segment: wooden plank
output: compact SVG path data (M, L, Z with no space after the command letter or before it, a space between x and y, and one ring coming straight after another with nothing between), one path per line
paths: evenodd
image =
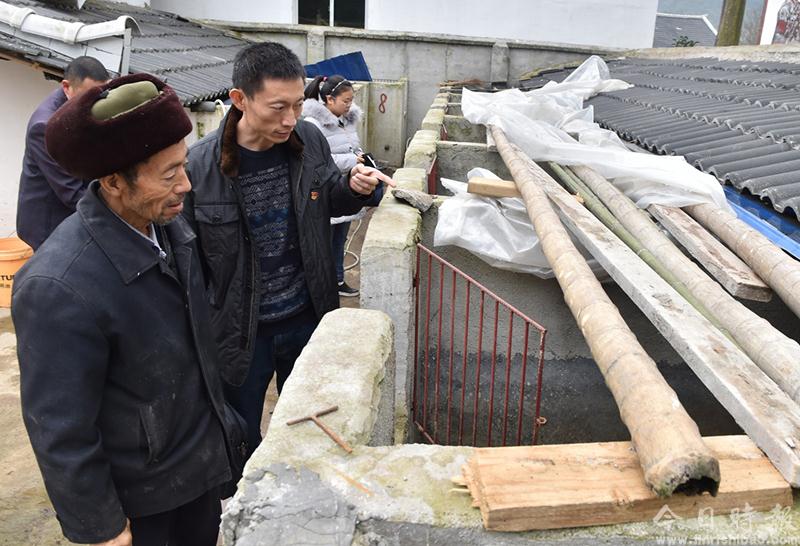
M751 268L697 222L679 208L659 205L651 205L648 210L681 244L730 294L743 299L766 302L772 299L772 290L755 274Z
M677 492L668 499L660 499L646 486L641 468L631 442L619 442L478 449L465 466L465 478L477 500L486 529L496 531L519 531L589 526L652 520L665 505L676 515L686 518L697 517L701 510L713 510L714 515L727 514L748 504L756 511L770 511L777 505L790 507L793 501L790 487L768 460L745 435L703 438L719 460L722 479L717 497L707 494L692 496Z
M496 197L521 197L516 185L513 181L504 180L479 177L474 177L469 179L468 184L468 193Z
M764 451L781 474L792 485L800 488L800 407L751 360L734 344L701 315L594 216L553 180L548 178L540 181L545 191L555 206L561 220L654 325L760 449Z

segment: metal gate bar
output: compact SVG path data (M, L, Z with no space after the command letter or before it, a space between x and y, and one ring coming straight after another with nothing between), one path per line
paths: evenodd
M414 368L412 395L412 417L416 428L426 441L431 443L464 445L466 435L473 445L508 445L510 436L513 444L536 443L542 420L540 415L543 365L546 329L477 281L420 244L417 248L415 283ZM531 328L539 335L535 353L529 356ZM491 359L484 343L486 324L491 324L489 337ZM535 383L532 398L526 401L526 382ZM535 378L529 378L529 360L534 360L536 367ZM468 408L472 410L471 431L465 431ZM449 325L444 320L446 300L449 304ZM487 386L482 386L486 366L489 366ZM471 353L475 364L474 374L469 373ZM477 333L471 330L477 312ZM515 328L515 322L521 322L522 328ZM498 369L504 357L505 367ZM498 415L502 416L499 423L495 424ZM458 360L462 370L456 370ZM516 427L510 424L516 418Z

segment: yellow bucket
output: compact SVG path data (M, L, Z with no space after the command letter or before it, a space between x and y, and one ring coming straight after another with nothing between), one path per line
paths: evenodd
M12 237L0 238L0 307L10 307L13 282L16 272L23 266L33 253L31 247L17 237L12 235Z

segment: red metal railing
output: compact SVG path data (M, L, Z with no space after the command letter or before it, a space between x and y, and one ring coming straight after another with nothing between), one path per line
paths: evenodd
M544 419L540 416L543 363L546 329L475 280L422 245L418 245L415 281L415 359L412 393L412 418L418 432L431 444L484 446L535 444ZM503 333L504 346L497 347ZM484 337L489 344L491 356L484 343Z

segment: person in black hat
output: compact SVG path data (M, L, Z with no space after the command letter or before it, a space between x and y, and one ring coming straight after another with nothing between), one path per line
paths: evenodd
M12 298L12 314L17 334L23 418L49 494L66 538L77 543L146 546L215 546L219 529L221 496L227 496L239 475L246 447L244 423L225 402L218 372L218 355L209 326L209 313L194 234L180 215L190 184L185 172L186 146L183 141L192 126L174 90L152 76L143 74L121 77L71 100L52 117L45 132L48 152L68 173L93 180L74 214L61 223L16 276Z
M19 187L16 224L18 236L35 250L39 247L61 221L75 211L76 204L86 190L87 182L71 175L53 160L46 150L45 141L45 129L49 119L61 105L93 87L106 83L110 77L104 66L94 57L82 56L76 58L67 65L61 85L55 90L39 105L30 118L27 128L24 153Z

